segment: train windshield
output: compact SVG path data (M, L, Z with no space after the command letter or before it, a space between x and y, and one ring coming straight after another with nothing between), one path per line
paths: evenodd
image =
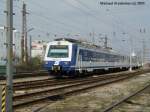
M67 58L68 56L68 46L66 45L51 45L49 49L47 57L56 58Z

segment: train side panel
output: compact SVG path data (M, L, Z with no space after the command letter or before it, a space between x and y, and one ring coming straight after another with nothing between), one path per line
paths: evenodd
M44 67L51 73L57 73L61 75L76 75L76 73L91 72L95 71L96 70L101 70L116 69L121 69L123 68L128 69L130 66L130 60L129 56L124 56L111 51L106 49L100 48L95 48L91 46L86 46L79 44L74 43L66 41L53 41L55 42L50 42L48 46L47 47L44 61L45 61ZM134 58L131 66L134 67L138 67L136 59ZM64 58L64 53L66 53L65 56Z
M94 50L90 50L85 48L79 47L77 54L78 54L77 60L76 69L77 70L81 72L82 71L93 71L99 69L103 69L118 68L122 69L123 68L129 68L129 58L127 58L127 57L114 54L112 54L105 52L101 52ZM132 66L138 66L134 62Z

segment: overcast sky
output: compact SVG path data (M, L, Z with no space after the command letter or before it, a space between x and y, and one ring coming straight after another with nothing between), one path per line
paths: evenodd
M33 40L43 40L50 41L54 39L54 34L58 37L63 37L80 38L85 39L89 41L93 41L93 37L89 34L94 32L94 42L99 45L100 37L108 36L108 44L115 49L123 53L129 53L129 49L132 43L132 45L135 51L140 51L142 47L141 42L143 38L146 40L146 44L149 48L150 38L150 0L23 0L27 5L27 10L29 14L27 16L27 21L28 29L33 28L35 29L28 33L33 36ZM22 0L14 0L14 27L21 33L21 20L22 20L21 16ZM121 2L125 1L130 2L144 2L144 5L132 5L134 4L126 5L103 5L99 3L104 1L111 2ZM5 26L5 15L3 12L5 9L5 0L0 0L0 26ZM140 28L142 32L140 34Z

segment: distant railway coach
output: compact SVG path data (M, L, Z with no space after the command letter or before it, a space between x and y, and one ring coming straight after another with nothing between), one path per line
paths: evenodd
M105 49L99 46L93 45L91 45L87 43L72 39L65 38L65 39L59 38L61 39L56 39L55 41L51 42L48 43L47 46L45 55L44 60L45 63L44 66L51 74L56 74L57 76L68 75L75 75L81 73L88 72L92 72L101 70L116 69L127 69L131 66L134 67L138 67L138 63L136 58L132 59L132 63L130 63L130 59L128 56L124 56L116 53L109 49Z

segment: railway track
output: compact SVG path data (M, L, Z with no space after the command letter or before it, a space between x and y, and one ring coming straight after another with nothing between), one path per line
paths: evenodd
M48 87L52 86L63 85L71 83L83 81L87 80L96 79L97 77L102 78L110 78L115 76L115 75L117 76L119 74L120 76L120 73L115 73L112 74L98 75L95 77L91 77L93 76L84 78L68 79L47 79L43 80L29 81L22 82L16 83L14 83L14 89L15 91L19 90L23 90L36 89L40 87ZM124 74L125 76L126 72L120 72Z
M123 103L127 101L133 97L139 95L140 94L147 89L149 89L150 87L150 81L149 84L142 88L131 94L120 100L112 105L108 106L105 110L102 111L105 112L112 112L113 109L117 109L117 107L118 107Z
M60 85L64 84L68 84L76 81L87 80L92 79L90 78L95 78L91 76L91 77L78 78L74 79L69 79L71 78L67 79L52 79L54 78L41 80L29 81L25 81L17 83L14 83L14 89L15 91L20 90L25 90L36 89L42 87L47 87ZM120 73L115 73L100 75L96 75L96 79L98 77L104 78L102 77L106 78L107 76L108 78L115 75L120 74L118 75L122 74L124 74L122 75L129 73L127 72L118 72Z
M84 92L82 91L88 90L92 88L108 84L118 81L120 81L134 76L140 74L144 73L146 71L136 71L138 72L130 73L126 73L121 75L119 74L115 75L117 74L108 77L109 76L105 75L106 77L97 77L90 79L85 80L77 81L72 82L65 85L62 84L62 87L59 87L47 89L39 91L27 93L27 94L16 95L13 97L14 101L13 105L15 109L21 107L34 104L35 103L41 102L41 101L49 99L54 100L54 99L57 100L66 96L74 94Z
M40 71L26 72L20 72L14 73L13 79L14 77L14 79L23 78L29 77L40 76L47 76L48 74L48 72L44 70L38 70ZM5 74L0 74L0 80L5 80L6 79Z

